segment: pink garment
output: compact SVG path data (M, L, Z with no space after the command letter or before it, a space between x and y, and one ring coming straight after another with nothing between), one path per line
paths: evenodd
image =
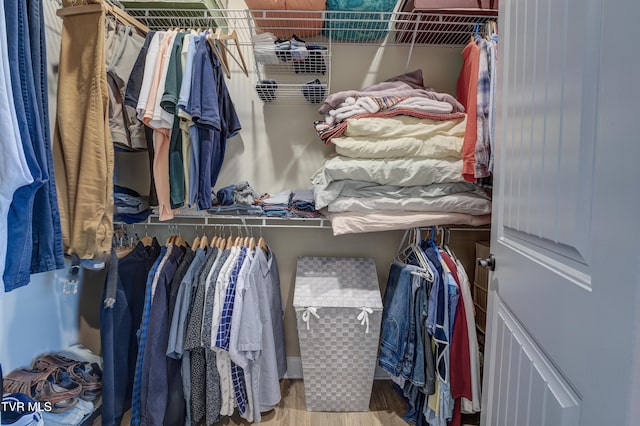
M146 105L143 121L147 126L154 129L153 139L154 147L154 156L153 165L154 179L159 208L159 219L162 221L173 219L174 215L177 211L171 210L170 193L169 160L170 128L160 127L153 127L159 121L154 119L154 113L156 102L161 94L159 94L163 71L166 69L167 51L171 46L177 32L169 32L162 41L157 62L155 68L148 101Z
M360 91L356 90L344 91L335 93L328 96L320 106L319 111L322 115L328 113L330 110L338 107L349 97L357 98L369 96L374 97L394 96L403 97L420 97L448 103L452 105L454 112L465 112L464 106L449 94L436 92L429 89L415 89L411 84L400 81L395 81L391 82L382 82L364 89Z
M462 177L469 182L475 182L475 148L477 137L477 89L480 49L476 44L475 40L471 40L462 52L463 60L463 65L457 83L457 95L458 99L466 109L467 115L467 122L462 150L463 162Z

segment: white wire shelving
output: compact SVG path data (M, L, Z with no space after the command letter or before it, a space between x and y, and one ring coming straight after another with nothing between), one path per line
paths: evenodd
M157 226L186 226L209 227L242 228L285 228L308 229L331 229L331 223L326 217L312 218L278 217L258 216L241 216L209 214L201 212L185 210L169 221L160 221L158 214L152 214L144 221L139 223L133 224L134 227Z
M432 46L460 48L465 45L476 27L496 18L482 13L460 12L390 12L263 10L235 9L146 9L126 8L127 12L154 30L173 28L207 29L220 27L227 32L235 29L240 45L252 49L257 77L255 84L260 98L266 102L304 103L315 104L330 93L332 48L336 45L347 44L382 46L409 46L409 60L415 46ZM290 40L295 36L302 39L316 50L308 50L303 54L281 50L265 51L265 45L259 45L254 41L268 33L283 40Z

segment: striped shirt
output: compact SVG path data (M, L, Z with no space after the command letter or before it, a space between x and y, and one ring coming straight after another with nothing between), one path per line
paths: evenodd
M138 331L138 354L137 354L132 395L131 418L130 426L138 426L141 422L141 395L142 365L143 361L150 315L152 296L152 287L155 276L161 262L164 258L166 253L166 248L162 246L160 254L153 265L148 274L145 292L144 305L143 314L140 327Z

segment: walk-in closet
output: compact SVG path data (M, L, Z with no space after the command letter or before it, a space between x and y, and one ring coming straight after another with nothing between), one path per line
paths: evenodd
M0 381L3 392L0 414L1 425L350 425L544 425L549 426L634 425L640 417L640 338L637 307L640 302L639 201L635 175L640 149L634 123L640 113L631 32L640 8L633 0L378 0L4 0L0 13L0 148L0 236Z

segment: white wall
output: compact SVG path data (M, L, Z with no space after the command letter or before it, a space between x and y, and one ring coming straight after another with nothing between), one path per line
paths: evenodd
M5 374L15 368L28 365L34 357L44 352L62 349L77 341L79 328L79 309L80 292L75 295L63 295L63 281L66 276L66 269L56 272L50 272L32 275L30 284L3 295L0 299L0 360Z

